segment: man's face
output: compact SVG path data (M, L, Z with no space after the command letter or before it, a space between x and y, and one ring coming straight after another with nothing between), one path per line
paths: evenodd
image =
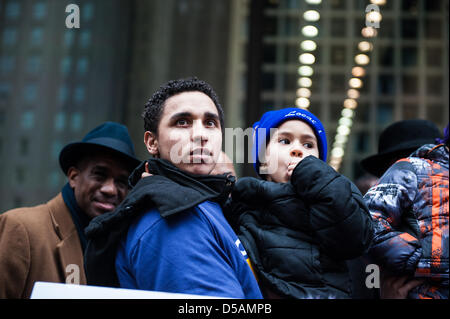
M71 167L68 171L68 176L70 185L74 190L76 200L79 206L86 214L89 218L93 218L107 212L113 211L122 201L128 193L127 183L129 172L119 160L112 156L98 154L80 161L78 167Z
M158 134L147 131L144 137L144 141L150 154L169 161L182 170L190 173L208 175L213 170L221 152L222 136L218 111L212 99L202 92L195 91L178 93L165 101L164 108L158 127Z
M293 171L297 164L306 157L311 155L319 158L318 142L313 130L309 125L299 120L289 120L280 125L270 140L267 146L265 157L267 162L260 166L268 169L267 179L274 182L283 183L289 182Z

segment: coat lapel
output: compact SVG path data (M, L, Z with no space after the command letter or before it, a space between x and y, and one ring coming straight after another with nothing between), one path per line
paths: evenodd
M56 256L58 260L61 275L68 282L75 283L86 284L86 280L84 268L83 254L79 237L70 213L64 202L61 194L58 194L58 196L49 202L50 211L55 231L60 240L56 246Z

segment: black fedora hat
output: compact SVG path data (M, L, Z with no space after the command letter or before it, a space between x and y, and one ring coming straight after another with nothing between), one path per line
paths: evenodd
M75 165L82 157L88 155L93 151L98 150L103 151L101 150L112 152L124 161L124 163L131 172L141 162L136 157L133 143L129 134L127 127L121 124L113 122L105 122L87 133L81 142L76 142L66 145L61 151L59 157L59 162L63 171L67 176L67 172L70 167Z
M378 149L378 153L363 159L360 163L363 168L370 173L380 178L388 168L397 160L408 156L419 147L425 144L435 144L435 139L442 136L436 125L429 121L417 119L419 120L406 120L395 122L382 131L379 138Z

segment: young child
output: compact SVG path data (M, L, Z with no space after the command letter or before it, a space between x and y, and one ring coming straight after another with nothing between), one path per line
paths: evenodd
M320 121L310 112L295 108L287 108L265 113L259 122L254 124L254 142L255 168L261 179L246 177L239 179L233 191L231 204L227 214L249 256L265 298L349 298L351 293L349 275L345 260L354 258L366 252L371 242L373 230L370 215L361 195L356 186L325 163L327 152L327 145L325 131Z

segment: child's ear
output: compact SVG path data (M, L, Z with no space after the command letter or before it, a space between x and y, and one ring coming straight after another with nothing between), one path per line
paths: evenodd
M144 142L149 153L154 156L157 157L159 156L158 141L155 133L148 131L147 130L144 134Z

